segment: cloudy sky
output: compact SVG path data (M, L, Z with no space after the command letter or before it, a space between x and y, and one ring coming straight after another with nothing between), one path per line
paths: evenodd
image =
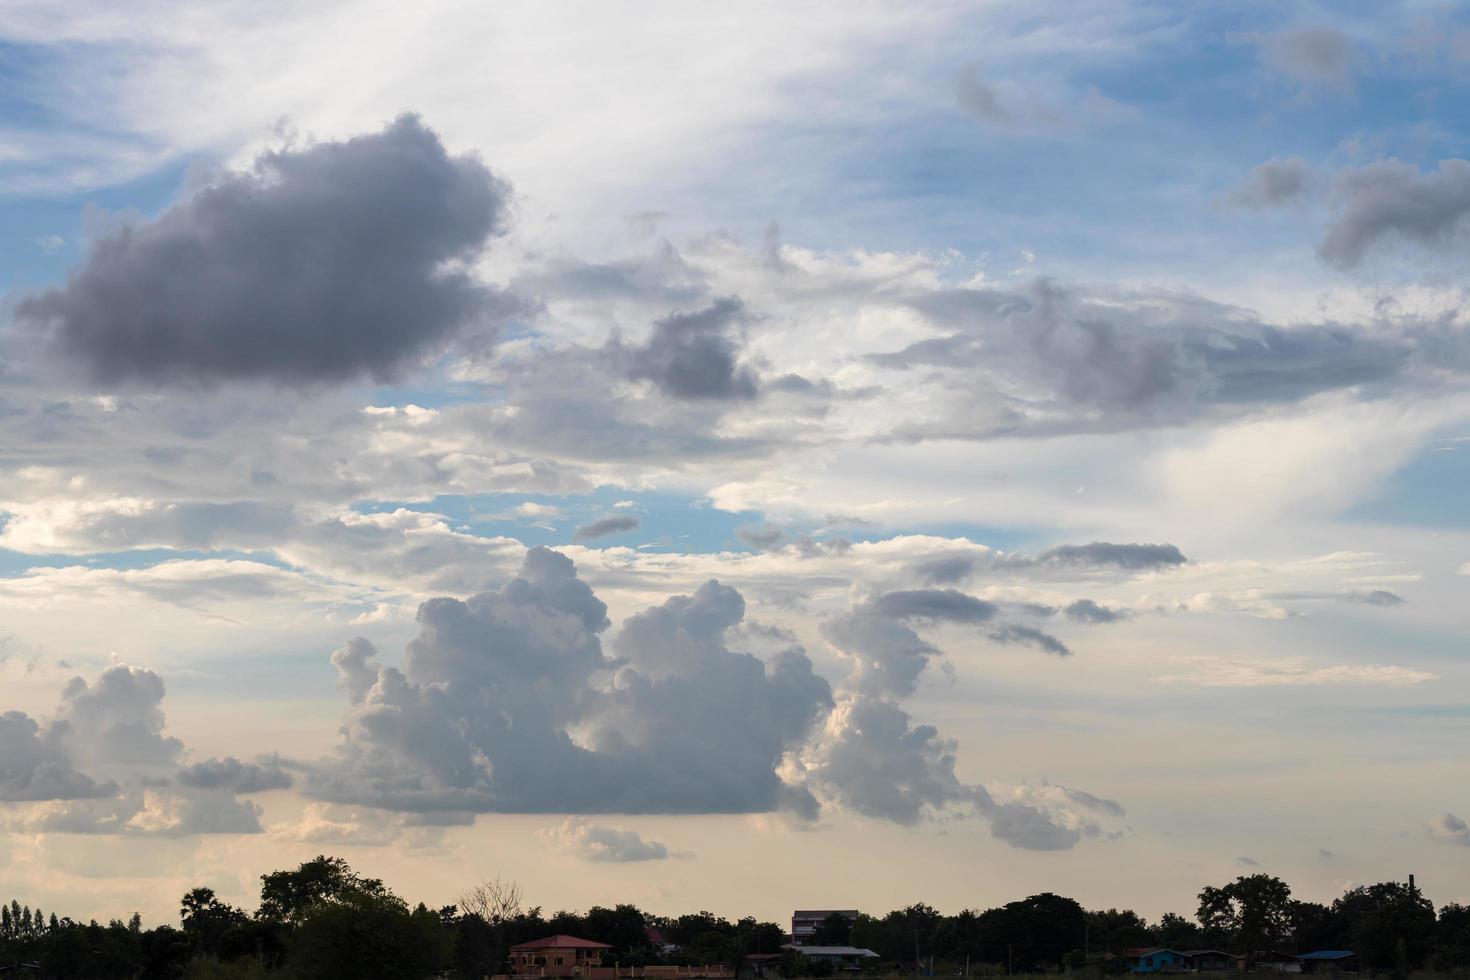
M796 907L986 906L1047 889L1156 917L1248 867L1280 874L1308 899L1413 872L1433 899L1469 901L1470 325L1462 312L1470 223L1470 15L1452 3L939 2L178 4L2 1L0 36L0 877L18 898L62 914L170 919L185 888L204 883L248 906L259 874L326 850L434 905L483 877L513 877L546 909L614 902L782 918Z

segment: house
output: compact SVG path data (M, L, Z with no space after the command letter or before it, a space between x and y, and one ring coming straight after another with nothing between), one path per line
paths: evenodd
M1162 947L1134 948L1127 950L1127 967L1130 972L1136 973L1187 972L1193 968L1190 959L1184 952Z
M815 962L830 964L836 972L860 972L865 966L876 965L880 956L870 949L848 946L825 946L803 945L793 943L784 945L783 949L795 950Z
M554 935L530 942L519 944L511 948L510 955L513 976L574 977L588 975L588 968L601 966L603 952L612 948L610 945L567 935Z
M855 923L859 914L857 910L798 910L793 912L791 936L793 943L799 945L809 942L819 927L826 919L835 914L843 916L851 924Z
M1318 974L1341 973L1359 973L1360 965L1357 955L1352 950L1321 950L1303 954L1300 958L1303 972Z
M1182 951L1190 965L1190 969L1196 972L1228 972L1236 967L1237 957L1223 951L1211 949L1196 949Z

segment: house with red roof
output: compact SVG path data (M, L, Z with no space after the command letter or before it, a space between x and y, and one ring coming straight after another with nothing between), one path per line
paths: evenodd
M512 946L510 953L513 972L516 976L573 977L588 975L589 968L601 966L603 951L613 948L607 944L562 934Z

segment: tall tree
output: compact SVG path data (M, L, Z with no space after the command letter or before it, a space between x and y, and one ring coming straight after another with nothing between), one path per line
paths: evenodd
M262 876L261 900L256 915L261 919L294 925L298 923L307 911L318 902L352 893L383 894L387 891L380 880L364 878L356 874L344 859L322 855L302 864L293 871L277 871Z
M1279 878L1264 873L1241 877L1222 887L1206 886L1199 895L1197 918L1204 930L1208 941L1218 943L1234 943L1248 954L1259 951L1276 949L1282 942L1290 926L1291 895L1289 886Z
M1400 882L1385 882L1351 889L1334 902L1333 909L1348 924L1353 940L1353 946L1365 965L1379 969L1396 969L1400 964L1398 945L1402 941L1409 966L1416 969L1427 961L1433 947L1436 919L1434 907L1415 887Z

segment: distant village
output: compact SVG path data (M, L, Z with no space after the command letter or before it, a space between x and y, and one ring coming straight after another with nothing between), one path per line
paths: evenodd
M399 897L381 880L361 876L342 859L322 855L299 866L263 874L258 902L252 911L224 901L208 887L195 887L181 898L179 924L144 926L139 915L102 923L43 913L16 900L0 905L0 980L327 980L788 980L852 976L931 977L1070 976L1078 980L1141 974L1374 976L1388 980L1470 980L1470 904L1434 905L1413 879L1355 886L1328 904L1296 899L1284 880L1260 872L1201 889L1191 916L1169 913L1152 923L1128 908L1087 909L1070 897L1044 892L992 907L944 913L921 902L873 915L854 908L799 909L785 922L723 917L706 911L661 916L627 903L548 913L524 901L521 884L494 879L469 888L452 904L434 908Z

